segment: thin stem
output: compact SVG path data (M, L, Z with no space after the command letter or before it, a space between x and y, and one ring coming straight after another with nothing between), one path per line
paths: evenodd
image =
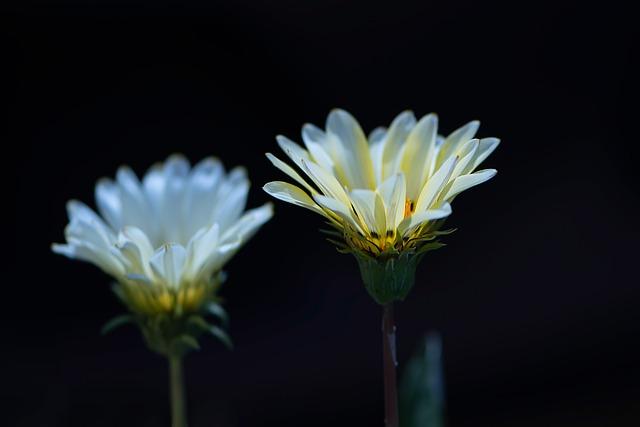
M399 427L398 404L397 390L396 369L397 364L396 353L396 329L394 321L394 310L393 303L389 303L383 306L383 320L382 324L383 342L384 378L385 400L385 423L386 427Z
M169 356L170 391L172 416L172 427L187 427L185 395L182 360L181 356Z

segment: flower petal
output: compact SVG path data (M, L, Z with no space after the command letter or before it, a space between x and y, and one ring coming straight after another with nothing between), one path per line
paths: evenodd
M383 164L382 177L390 176L398 172L401 159L402 149L410 132L416 124L416 119L412 111L404 111L395 118L390 126L385 139L385 146L383 154Z
M491 137L489 138L484 138L480 140L477 156L474 161L472 171L476 168L496 149L500 142L500 139Z
M303 169L323 193L338 200L347 205L351 202L346 192L337 179L332 175L313 162L309 161L302 161Z
M311 193L317 193L317 191L310 185L291 167L270 153L266 153L266 157L270 160L275 167L279 169L304 187Z
M387 230L395 230L404 217L406 194L406 188L405 179L403 174L395 174L383 182L378 188L378 192L381 196L385 204L386 212Z
M486 169L470 174L461 176L456 178L444 198L444 200L450 200L461 192L487 181L496 175L497 171L494 169Z
M276 198L295 205L309 209L324 216L325 212L320 208L318 206L309 195L297 186L281 181L273 181L264 185L263 188L267 193Z
M122 204L120 198L120 191L117 185L111 180L107 178L101 178L97 183L95 189L95 198L96 204L101 215L107 222L113 230L118 230L123 227L122 212Z
M416 213L404 219L398 228L399 233L404 236L405 235L415 228L421 226L421 225L430 221L444 218L450 215L452 211L449 203L444 203L439 209L431 209Z
M448 157L456 154L461 145L472 139L476 133L481 123L477 121L472 121L457 129L448 136L447 136L439 150L436 167L440 166Z
M361 233L365 233L363 226L355 216L350 207L349 207L340 201L333 198L318 194L312 196L313 198L318 204L336 215L336 217L342 219L350 227ZM350 201L349 206L352 205Z
M186 252L183 246L176 244L164 244L155 252L150 261L150 265L155 275L167 285L172 288L178 288L180 284L180 281L186 257Z
M348 181L350 188L367 188L371 189L375 188L375 181L373 173L373 168L366 138L360 126L354 118L346 111L339 109L335 109L328 115L326 126L328 134L336 138L341 148L340 157L341 155L343 171Z
M404 146L402 168L405 174L406 180L406 187L407 197L412 200L416 200L422 188L427 177L427 173L428 155L433 156L437 134L438 120L436 114L429 114L420 119L420 120L411 131Z
M446 160L438 170L427 182L420 194L416 203L415 213L417 213L425 211L429 209L434 201L436 200L438 195L448 181L449 178L457 161L457 157L451 157Z

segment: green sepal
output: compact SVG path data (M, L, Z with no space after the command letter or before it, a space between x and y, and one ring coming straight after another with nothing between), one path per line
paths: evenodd
M112 290L124 305L129 309L131 313L118 316L106 323L102 329L102 333L105 334L126 323L133 323L138 326L148 347L153 351L169 357L176 356L183 357L186 353L200 348L198 341L203 334L212 335L221 340L225 346L232 348L231 340L223 328L228 327L229 317L216 294L220 286L227 279L225 273L221 271L214 276L206 289L208 293L200 304L189 311L184 310L182 306L178 304L170 310L154 312L147 310L141 310L139 304L129 298L127 291L128 282L114 284ZM206 319L207 315L220 324L220 326L211 325ZM145 296L154 297L150 294ZM149 288L150 293L153 288Z
M171 345L171 354L176 355L183 355L190 351L195 350L199 350L200 346L196 338L192 336L187 334L177 336L172 342Z
M129 323L135 323L135 317L130 314L119 315L114 317L105 323L101 329L101 335L105 335L111 332L119 327Z
M377 303L381 305L385 305L394 301L401 301L405 299L415 282L415 273L417 265L422 257L420 254L410 253L401 253L397 256L385 257L374 257L354 252L359 265L361 274L366 290Z
M229 336L224 329L218 326L212 325L207 322L203 317L199 316L191 316L188 320L190 324L194 325L198 330L198 332L208 332L221 341L228 349L233 349L233 345L231 340Z
M429 251L435 250L440 248L446 246L446 244L438 241L434 241L436 242L431 242L423 245L416 251L416 255L420 256L421 255Z
M208 331L214 336L220 340L229 350L233 350L233 344L230 337L226 332L225 330L217 326L213 325L209 327Z
M193 332L197 333L206 330L210 327L209 323L201 316L197 315L191 315L187 320L188 323L196 328L196 331Z
M207 308L208 313L219 319L222 324L225 328L229 326L229 317L225 309L219 304L215 302L210 302L212 303L207 304L206 310Z

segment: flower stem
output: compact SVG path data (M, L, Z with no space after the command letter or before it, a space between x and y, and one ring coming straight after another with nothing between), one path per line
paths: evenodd
M396 354L396 329L394 321L394 310L393 303L389 303L383 306L383 320L382 324L383 342L384 383L385 397L385 427L399 427L397 387L396 372L397 361Z
M182 357L180 356L170 355L169 360L170 390L172 417L172 427L187 427L184 380L183 376Z

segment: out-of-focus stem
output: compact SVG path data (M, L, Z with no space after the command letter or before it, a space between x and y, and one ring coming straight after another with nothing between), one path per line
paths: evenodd
M169 356L170 393L172 417L172 427L187 427L185 393L182 362L182 357L178 356Z
M384 379L385 401L385 423L386 427L399 427L397 387L396 372L397 361L396 356L396 337L395 333L396 329L394 319L394 310L393 303L389 303L383 306L383 319L382 324L383 346Z

